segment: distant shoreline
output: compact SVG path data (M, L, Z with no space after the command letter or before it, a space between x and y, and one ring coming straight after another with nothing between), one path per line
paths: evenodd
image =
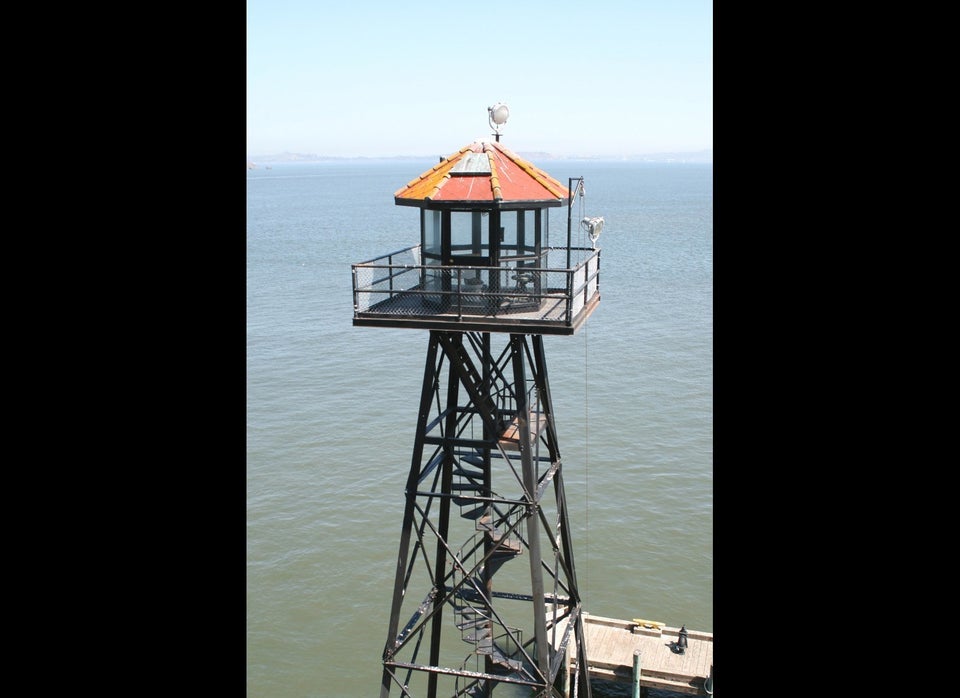
M670 152L615 156L617 155L579 155L557 156L544 152L526 153L517 151L520 156L532 162L566 160L616 161L672 163L688 163L713 164L713 150L708 150L685 152ZM279 153L281 154L251 156L247 158L248 167L252 165L267 165L289 163L365 161L383 160L407 161L412 160L437 160L440 155L402 155L380 156L330 156L294 153Z

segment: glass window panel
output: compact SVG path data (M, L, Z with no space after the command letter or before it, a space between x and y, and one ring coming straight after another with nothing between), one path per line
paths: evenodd
M441 216L439 211L425 211L424 239L423 248L425 256L430 255L441 255Z

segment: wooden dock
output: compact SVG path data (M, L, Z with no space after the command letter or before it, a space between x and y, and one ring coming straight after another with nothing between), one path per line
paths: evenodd
M713 634L687 629L688 645L683 655L674 651L674 644L678 639L680 629L651 622L646 625L630 620L620 620L583 614L585 645L591 678L630 684L634 681L634 653L639 650L640 686L685 694L707 696L713 695ZM572 672L576 667L575 656L571 656L569 667ZM575 647L571 646L571 655L575 652ZM558 623L558 631L563 629Z

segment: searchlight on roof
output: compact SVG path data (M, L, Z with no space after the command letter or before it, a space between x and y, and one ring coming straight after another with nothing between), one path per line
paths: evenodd
M505 124L509 116L509 109L504 103L499 102L488 108L488 118L490 126L494 129L494 134L497 142L499 142L500 132L500 127Z

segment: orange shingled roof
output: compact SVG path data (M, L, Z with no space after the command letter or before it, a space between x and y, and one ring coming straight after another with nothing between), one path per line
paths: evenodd
M452 154L396 192L394 196L397 203L444 202L525 202L554 201L559 205L569 198L569 188L545 172L495 141L476 141Z

